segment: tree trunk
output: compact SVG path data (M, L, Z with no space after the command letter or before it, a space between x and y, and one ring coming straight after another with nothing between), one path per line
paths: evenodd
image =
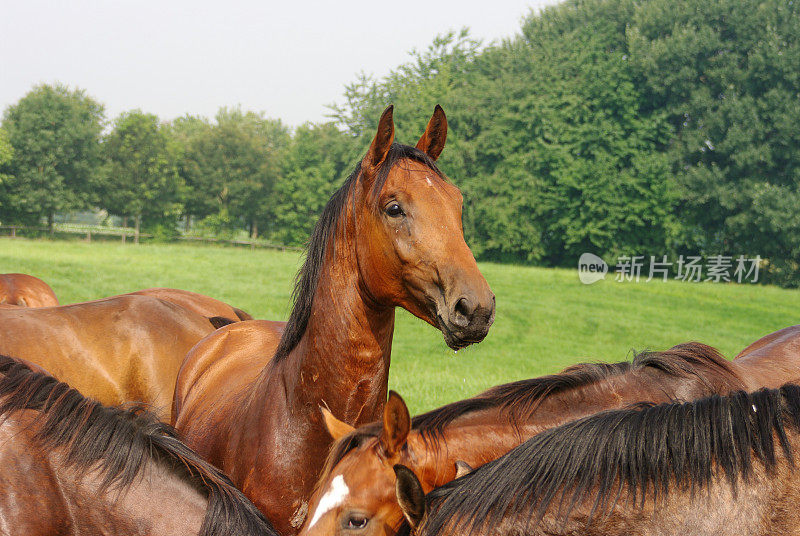
M140 231L140 223L141 215L137 214L135 218L135 227L134 242L135 244L139 244Z
M258 226L257 221L253 220L251 223L251 239L253 240L257 239L258 235Z
M191 215L187 214L186 215L185 228L185 232L188 234L190 232L191 226Z
M54 236L54 213L55 212L51 211L48 214L48 221L47 219L49 233L51 238Z
M123 215L122 220L122 225L123 229L122 236L122 243L125 244L126 242L127 232L126 234L127 229L127 225L128 217Z

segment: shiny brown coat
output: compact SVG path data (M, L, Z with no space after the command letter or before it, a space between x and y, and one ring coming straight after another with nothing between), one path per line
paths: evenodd
M407 410L401 398L391 399L386 411L395 413L394 417L385 416L383 429L371 427L356 431L329 414L329 429L334 437L345 442L358 433L364 436L357 446L338 459L332 459L309 503L309 519L317 513L321 498L333 485L333 481L339 476L350 491L334 507L321 512L313 525L306 521L300 536L344 535L351 520L369 520L361 535L395 534L404 519L395 492L396 479L393 465L401 464L413 470L426 493L456 478L460 470L478 467L501 456L542 431L602 410L619 408L639 402L662 403L678 399L691 400L714 393L726 393L738 389L777 388L786 382L800 382L800 326L792 326L763 337L743 350L729 365L729 373L704 358L694 365L696 374L676 375L654 366L633 369L621 374L614 374L568 389L554 390L536 402L534 411L512 422L511 416L520 413L521 395L517 403L497 404L482 410L467 412L440 430L441 434L431 433L430 428L411 428ZM697 344L684 344L660 355L670 358L713 356L713 349ZM389 453L386 441L388 437L397 438L395 447ZM492 397L501 386L477 397ZM579 365L568 369L578 371Z
M170 303L153 297L128 295L57 307L39 308L0 308L0 353L35 363L88 396L110 405L126 402L142 402L153 408L163 420L169 421L176 376L186 354L196 342L213 331L214 327L207 318Z
M0 274L0 304L12 305L30 307L47 307L59 305L56 295L50 286L40 279L26 274L16 273L11 273L7 274Z
M369 422L380 416L386 396L395 307L402 307L441 330L446 342L455 349L483 339L494 319L494 298L462 236L460 191L441 176L433 164L444 144L447 129L444 114L438 106L416 149L393 145L394 131L391 107L382 115L375 138L356 172L326 207L321 222L337 195L342 202L341 213L329 228L314 231L333 235L324 250L315 250L312 238L304 271L319 253L319 276L297 300L288 325L263 321L247 321L229 325L201 341L187 356L176 385L175 424L189 445L230 475L236 485L266 514L284 536L296 533L306 515L308 497L320 471L331 440L322 423L319 406L327 407L353 426ZM306 299L308 303L307 323L298 339L282 354L282 340L293 333L292 318ZM385 158L407 153L415 158L398 158L393 166L382 166Z
M251 320L252 316L240 309L231 306L221 301L214 298L193 292L179 289L167 288L150 288L130 293L136 295L152 296L175 304L206 317L222 317L232 321L247 320Z

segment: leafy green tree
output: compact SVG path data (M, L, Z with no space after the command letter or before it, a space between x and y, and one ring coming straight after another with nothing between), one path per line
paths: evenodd
M464 34L442 36L427 50L379 81L363 75L346 89L344 103L332 108L336 123L365 146L374 120L386 104L394 102L400 124L398 140L409 142L434 101L444 105L451 128L440 164L465 194L464 223L468 241L479 257L571 266L582 251L593 251L612 259L620 254L742 254L766 257L768 278L786 285L800 285L800 244L794 200L800 199L800 104L800 47L800 11L793 3L780 0L568 0L525 18L521 35L482 49Z
M248 226L251 236L256 237L260 229L268 226L272 216L271 194L278 172L278 160L281 152L288 143L290 133L279 121L266 118L261 114L233 109L221 108L216 117L216 125L194 120L184 120L174 127L184 132L185 141L181 167L185 179L191 190L186 213L199 219L213 218L217 228L231 228L243 223Z
M56 212L87 208L95 199L94 181L100 161L100 149L99 142L104 120L103 106L78 89L72 90L64 85L38 85L18 102L5 110L3 125L14 151L14 158L10 166L11 176L6 185L6 196L12 218L18 221L34 222L46 215L51 231Z
M157 116L135 110L123 114L114 121L114 128L104 141L103 146L106 159L101 190L101 205L113 214L134 218L137 241L142 220L150 224L165 222L173 226L182 208L181 199L183 184L177 172L176 159L176 145L171 138L169 128L160 124Z
M322 209L333 192L339 187L355 166L354 149L354 139L336 128L333 124L312 125L306 124L297 129L281 162L280 178L275 187L274 224L271 236L280 243L291 245L304 245Z
M7 184L12 178L6 173L13 157L13 148L8 140L8 135L4 129L0 128L0 224L4 223L4 215L10 214L9 200L6 191Z
M678 184L683 225L681 231L684 248L709 254L760 255L767 259L767 274L771 280L787 285L800 284L800 235L796 232L797 211L792 203L800 197L800 107L800 10L790 1L716 0L712 2L651 0L638 6L627 36L635 76L646 103L645 112L663 113L675 131L669 153L672 171Z

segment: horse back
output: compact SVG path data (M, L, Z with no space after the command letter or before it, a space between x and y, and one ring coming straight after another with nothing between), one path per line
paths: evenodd
M153 406L163 419L168 419L176 375L184 356L195 343L215 329L207 318L170 303L151 297L126 295L64 306L36 309L24 308L0 309L0 353L29 361L45 369L61 380L105 404L114 405L127 402L140 402Z
M786 383L800 381L800 325L795 325L774 332L752 343L738 354L734 359L732 363L744 372L742 376L752 378L751 389L762 387L776 388Z
M152 296L170 302L207 317L223 317L234 321L243 320L242 315L251 318L250 315L223 302L214 298L193 292L179 289L165 288L151 288L130 293L136 295Z
M16 273L0 274L0 304L4 304L31 307L43 307L58 306L59 303L54 292L50 286L40 279L26 274Z

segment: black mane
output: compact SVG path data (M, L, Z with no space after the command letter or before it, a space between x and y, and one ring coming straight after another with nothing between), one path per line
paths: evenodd
M785 429L800 432L800 387L788 383L779 390L763 389L753 393L739 392L725 397L716 395L693 402L655 405L641 410L630 409L607 411L542 432L506 455L430 493L427 498L429 514L420 536L439 534L446 527L449 532L465 534L512 519L533 527L548 509L564 519L578 503L592 507L589 518L607 511L626 493L631 505L642 504L648 496L654 500L665 499L672 488L693 492L707 487L721 474L735 490L738 482L747 479L753 472L754 459L770 471L777 464L775 436L788 463L794 463Z
M209 502L199 536L278 536L271 525L256 508L230 481L225 475L204 460L178 439L175 429L158 421L155 415L139 407L128 408L109 407L85 397L76 390L48 375L34 371L25 364L9 357L0 355L0 420L17 411L34 410L40 414L35 423L38 428L34 437L47 448L64 448L66 462L82 475L99 469L100 489L123 489L133 483L146 463L150 461L163 464L208 497Z
M731 389L742 389L744 385L726 359L714 348L698 342L689 342L677 345L663 352L644 351L634 355L632 361L611 364L603 363L583 363L570 366L560 373L499 385L471 398L455 402L415 417L412 426L425 436L432 437L441 436L445 428L455 420L470 413L497 408L507 411L512 423L521 423L529 419L543 401L549 396L585 386L635 370L654 368L671 376L696 379L711 389L710 383L702 368L711 369L725 378Z
M412 418L412 427L427 441L436 441L442 437L445 429L459 418L476 412L497 409L507 412L510 422L516 424L523 423L532 417L539 405L549 396L595 383L612 376L621 375L634 370L653 368L672 376L696 379L710 388L708 380L703 372L703 367L718 372L726 381L730 390L743 389L744 385L727 360L714 348L698 342L681 343L663 352L639 352L632 360L613 364L599 363L587 363L570 366L560 373L505 384L494 387L474 397L454 402ZM337 441L331 448L321 476L321 482L347 453L380 434L382 428L380 423L372 423L361 427Z
M306 257L302 267L296 276L294 289L292 294L294 304L273 360L279 361L286 357L299 342L306 329L318 283L325 261L327 251L335 246L336 233L341 217L345 213L348 201L352 199L353 185L361 175L360 162L343 184L332 196L324 208L320 217L315 226L306 248ZM379 170L372 189L373 194L379 193L383 187L390 171L397 162L403 159L409 159L426 165L440 177L445 178L434 161L425 153L413 147L394 143Z

